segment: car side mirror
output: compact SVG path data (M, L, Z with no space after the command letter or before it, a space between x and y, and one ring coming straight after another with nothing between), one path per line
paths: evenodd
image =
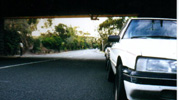
M119 42L120 38L118 35L110 35L108 38L108 42Z

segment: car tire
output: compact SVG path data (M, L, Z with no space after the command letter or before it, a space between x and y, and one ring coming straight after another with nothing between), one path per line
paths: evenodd
M107 78L109 82L114 82L114 75L111 64L110 63L110 59L109 62L108 66L109 68Z
M114 88L115 96L115 100L127 100L126 94L124 86L123 78L122 69L122 64L121 63L117 66L116 71L115 79Z
M110 65L109 66L110 62L109 59L106 59L106 69L108 72Z

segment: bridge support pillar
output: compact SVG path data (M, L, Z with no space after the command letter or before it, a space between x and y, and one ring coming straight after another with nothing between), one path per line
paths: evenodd
M0 17L0 55L3 55L4 53L4 18Z

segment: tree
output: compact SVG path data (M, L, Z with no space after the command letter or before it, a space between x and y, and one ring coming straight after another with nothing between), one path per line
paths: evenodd
M20 50L19 45L20 41L20 37L18 32L13 30L7 30L9 31L5 30L4 33L5 31L4 38L4 54L7 55L13 55L18 54L19 48Z
M27 19L28 24L30 25L31 31L37 30L37 25L39 22L39 20L38 19L30 18L32 19Z
M59 25L55 26L55 30L60 37L65 40L66 38L70 37L70 34L68 28L65 24L60 24L62 23L58 24Z
M67 39L66 37L65 43L66 42L67 49L74 50L72 49L76 49L76 46L74 41L77 39L77 29L76 31L77 27L73 27L71 26L67 28L68 32L69 36L70 35Z
M10 43L14 42L12 45L11 43L11 47L15 47L16 45L18 48L18 42L16 42L16 40L20 42L21 40L24 45L24 48L25 50L28 49L28 48L32 42L31 32L34 30L36 30L36 26L38 22L38 20L36 19L6 19L5 21L4 28L7 34L6 35L12 34L12 37L15 33L17 34L13 37L14 38L8 41L6 41L6 39L8 40L8 37L5 36L4 39L5 41ZM12 52L16 52L18 51L14 51ZM15 42L17 44L14 44ZM11 53L11 51L8 52ZM5 46L7 46L6 44ZM11 50L13 50L12 48Z
M57 34L49 33L47 34L43 34L45 35L41 36L43 46L47 48L47 49L51 49L55 50L60 51L60 47L61 47L63 40L62 42L61 36L60 38Z
M111 35L115 35L119 34L119 32L123 25L125 21L125 18L123 17L116 19L111 18L113 17L109 17L109 18L99 25L98 31L100 35L100 36L104 42L105 43L107 43L108 36Z
M52 20L53 19L49 18L45 20L44 26L41 27L43 28L47 28L51 27L53 23L52 24Z

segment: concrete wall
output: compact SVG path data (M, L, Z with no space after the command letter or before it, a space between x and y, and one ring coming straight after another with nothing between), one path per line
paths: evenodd
M0 17L0 55L3 55L4 47L4 19Z

